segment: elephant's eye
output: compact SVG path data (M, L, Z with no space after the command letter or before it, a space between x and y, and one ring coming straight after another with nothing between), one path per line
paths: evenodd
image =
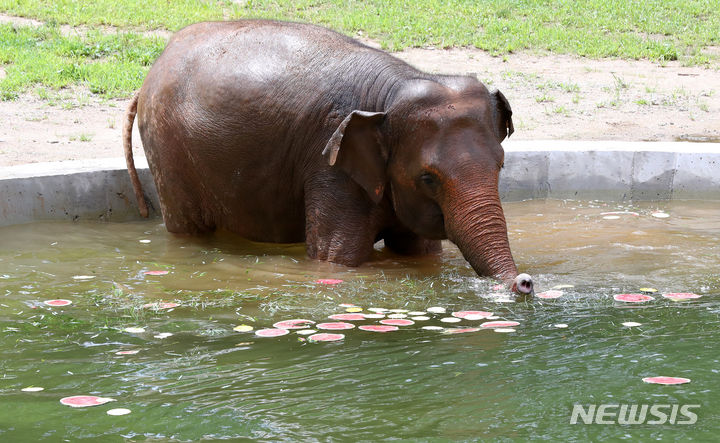
M425 173L420 176L420 180L425 184L429 186L433 186L436 182L435 178L432 174L428 173Z

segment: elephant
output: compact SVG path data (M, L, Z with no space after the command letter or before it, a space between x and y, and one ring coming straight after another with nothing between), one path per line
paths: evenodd
M498 90L491 91L474 77L425 74L385 52L320 26L269 20L244 20L195 23L175 33L148 73L127 109L123 138L127 165L141 213L146 217L148 210L132 157L132 127L136 119L167 231L173 233L195 235L222 229L256 242L305 243L309 258L355 267L369 260L375 243L382 239L387 249L404 256L439 253L442 239L451 239L478 275L498 278L519 295L533 293L532 277L518 272L510 250L506 224L498 191L499 173L505 160L501 142L513 132L512 110L505 96Z

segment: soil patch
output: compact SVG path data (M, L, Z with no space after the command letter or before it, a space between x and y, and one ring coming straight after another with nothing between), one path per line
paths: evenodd
M574 56L515 54L497 58L474 48L445 49L407 49L394 55L423 70L436 73L475 75L491 88L498 88L506 95L512 107L515 130L514 139L530 140L535 139L656 141L720 141L720 72L717 68L685 67L676 62L661 66L647 61L592 60ZM37 162L123 156L121 136L123 117L129 100L103 100L81 89L60 91L51 100L42 100L28 93L13 101L0 102L0 121L6 122L0 128L0 166ZM142 155L140 140L135 127L134 144L138 155ZM25 24L38 24L31 20L13 18ZM0 78L5 72L0 65Z

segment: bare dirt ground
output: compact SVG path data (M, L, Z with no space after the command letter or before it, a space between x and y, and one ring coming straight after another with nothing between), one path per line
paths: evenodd
M662 66L647 61L593 60L573 56L517 54L497 58L477 49L459 49L443 50L426 48L407 50L394 55L423 70L438 73L475 75L490 87L500 89L508 99L514 112L515 140L542 140L720 141L720 67L684 67L677 61ZM41 99L29 93L14 101L0 101L0 166L39 162L114 157L123 156L121 132L128 100L103 100L81 89L52 92L49 98ZM142 155L141 142L135 128L134 143L137 155ZM0 65L0 79L6 74Z

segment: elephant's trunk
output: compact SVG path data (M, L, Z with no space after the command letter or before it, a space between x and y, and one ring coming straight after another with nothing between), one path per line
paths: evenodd
M530 294L533 290L532 278L526 274L519 274L510 250L505 219L497 190L497 176L479 180L474 173L471 179L457 179L450 187L447 197L442 204L446 231L449 239L457 245L465 258L480 276L491 276L501 279L516 292L520 294Z

